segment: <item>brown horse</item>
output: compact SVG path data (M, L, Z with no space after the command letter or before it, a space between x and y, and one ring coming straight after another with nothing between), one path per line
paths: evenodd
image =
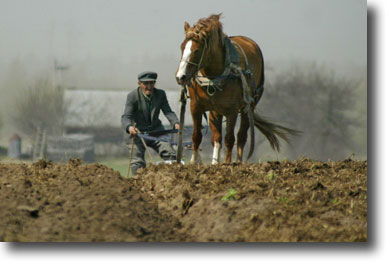
M190 108L193 120L194 129L192 138L193 142L193 151L191 163L197 163L201 162L198 150L202 139L201 126L203 113L209 111L209 123L212 133L212 143L214 148L212 164L218 164L222 139L222 117L226 116L226 133L225 137L226 155L225 162L231 162L232 149L235 141L234 128L239 112L241 116L241 122L237 137L237 161L242 162L243 152L247 137L247 132L250 127L251 141L248 160L252 154L254 147L254 125L266 136L273 148L279 150L279 142L276 135L287 141L287 135L296 131L267 121L254 112L254 108L262 96L264 80L264 65L262 52L256 43L252 40L243 36L228 37L223 33L220 14L201 19L192 27L186 22L184 26L185 32L185 39L181 45L182 57L176 75L177 82L188 87L190 102Z

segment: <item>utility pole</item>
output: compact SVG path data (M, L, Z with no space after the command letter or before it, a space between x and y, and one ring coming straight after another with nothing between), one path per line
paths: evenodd
M54 63L54 76L53 80L54 84L53 83L54 87L59 88L63 88L63 77L62 72L67 70L71 67L68 66L59 64L55 58Z

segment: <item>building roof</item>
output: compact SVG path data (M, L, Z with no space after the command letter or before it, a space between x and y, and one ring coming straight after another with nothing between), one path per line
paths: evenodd
M65 126L72 127L98 127L102 126L117 127L121 127L121 116L123 113L128 92L128 91L76 90L66 90L64 96L65 103L67 106L67 112L65 120ZM179 104L180 90L176 91L166 91L168 101L173 111L177 114L178 118L180 114L180 102ZM186 107L185 124L187 126L192 126L192 120L189 108L189 100ZM160 118L164 126L169 127L170 125L166 117L161 112Z

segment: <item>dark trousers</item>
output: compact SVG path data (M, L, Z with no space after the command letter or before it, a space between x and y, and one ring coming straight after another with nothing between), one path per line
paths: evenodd
M131 167L132 175L135 175L136 171L140 168L146 168L145 155L146 150L140 138L137 135L134 142L134 147L133 154L131 162ZM169 142L162 142L154 140L144 139L147 146L155 150L163 160L176 160L176 153ZM131 148L131 145L128 145L129 149Z

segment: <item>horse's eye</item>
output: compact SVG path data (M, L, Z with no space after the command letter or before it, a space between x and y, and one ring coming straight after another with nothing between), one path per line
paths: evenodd
M201 52L200 45L192 52L195 54L199 54Z

